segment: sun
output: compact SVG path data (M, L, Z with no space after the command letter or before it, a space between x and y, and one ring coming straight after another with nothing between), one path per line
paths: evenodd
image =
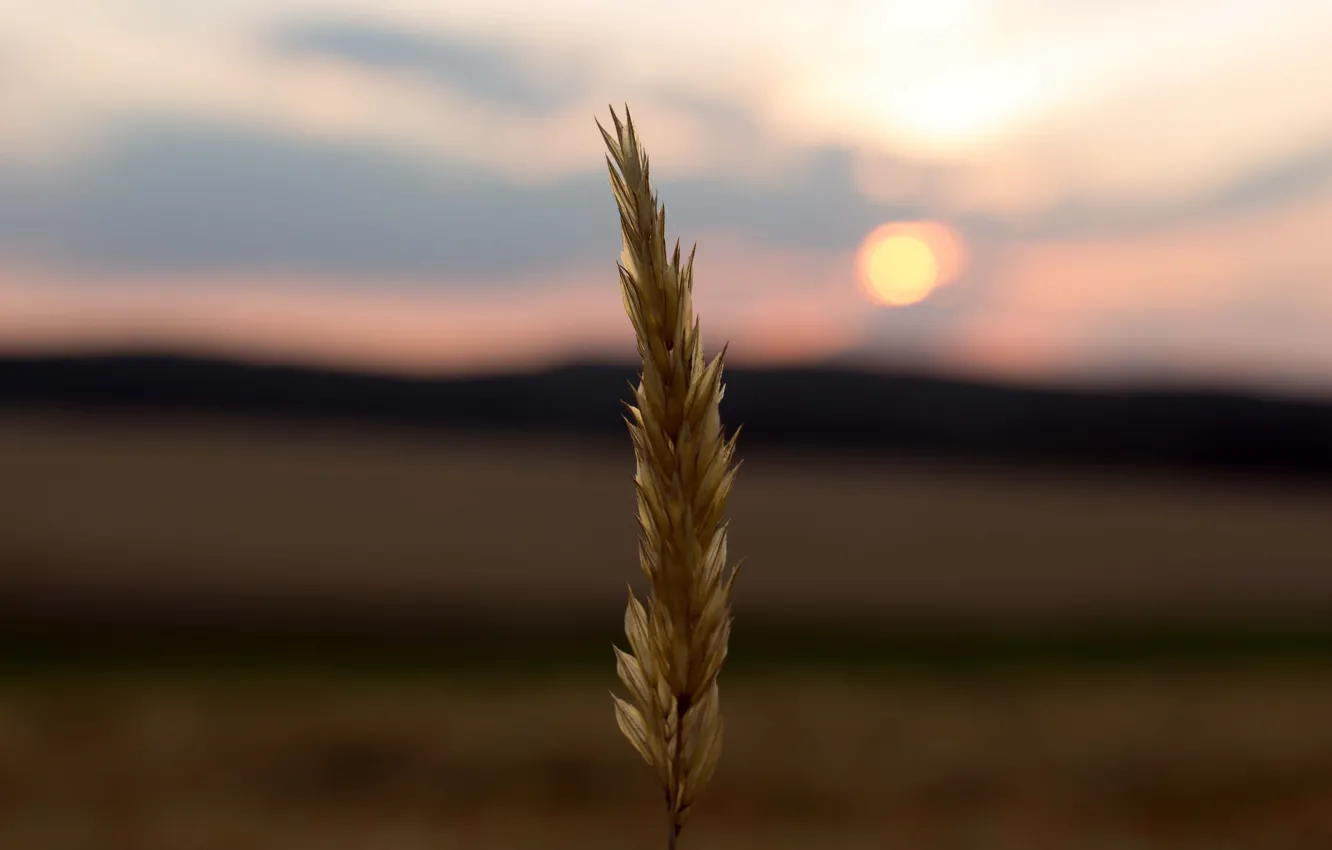
M873 291L886 304L902 306L918 302L927 296L934 288L937 280L938 265L928 245L914 236L894 236L883 240L872 247L867 258L869 281Z
M961 242L950 228L936 222L896 222L876 229L864 242L860 251L860 275L862 288L868 299L885 306L902 307L923 301L938 287L949 282L957 276L961 262Z

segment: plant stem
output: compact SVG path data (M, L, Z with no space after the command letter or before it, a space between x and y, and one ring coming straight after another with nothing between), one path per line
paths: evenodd
M678 775L682 768L684 717L690 705L690 696L686 694L677 697L675 707L677 731L671 756L673 763L672 775ZM668 850L675 850L679 834L682 828L681 819L673 804L674 802L668 794L667 804L671 824Z

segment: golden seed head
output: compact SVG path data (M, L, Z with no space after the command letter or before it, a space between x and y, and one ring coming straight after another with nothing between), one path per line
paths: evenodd
M731 595L736 569L727 570L725 507L738 465L733 463L735 435L726 440L720 418L723 352L710 362L705 359L699 325L692 306L693 249L683 263L678 240L668 257L665 234L665 210L651 189L647 156L641 149L627 106L623 125L612 108L614 137L598 124L607 147L610 181L620 215L623 244L619 273L624 305L636 334L642 369L626 419L635 450L640 562L651 588L646 607L630 594L624 627L631 652L616 651L618 675L628 692L628 700L614 697L618 727L661 778L672 819L672 835L677 834L693 801L712 776L720 754L722 737L717 678L727 652L731 621Z

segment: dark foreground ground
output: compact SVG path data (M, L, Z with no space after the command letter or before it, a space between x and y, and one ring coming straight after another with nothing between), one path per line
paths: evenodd
M610 708L610 649L635 567L629 444L291 424L261 427L182 418L9 414L0 423L0 848L7 850L532 850L664 848L664 823L649 770L617 736ZM686 833L685 850L967 850L1315 850L1332 846L1332 493L1322 485L875 459L748 451L733 502L733 553L748 557L738 593L735 652L722 684L729 741L721 769Z
M0 691L0 846L12 850L371 850L466 848L470 850L630 850L665 846L660 800L649 771L614 730L606 678L581 674L533 678L347 675L287 669L278 675L59 672L8 677ZM1332 666L1303 664L1221 667L1119 667L1094 671L949 675L820 675L811 671L732 676L723 686L728 738L724 763L687 829L685 846L699 850L868 848L1080 849L1328 848L1332 839Z

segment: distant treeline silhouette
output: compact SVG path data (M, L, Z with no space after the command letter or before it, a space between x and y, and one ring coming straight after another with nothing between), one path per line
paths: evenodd
M729 368L722 413L729 429L743 422L745 448L780 444L805 449L1006 462L1143 467L1332 480L1332 402L1205 390L1120 390L1023 387L929 377L819 367L763 370ZM157 355L24 357L0 358L0 409L185 411L269 419L375 422L426 427L459 427L530 433L570 433L627 441L620 400L629 400L634 366L579 365L533 374L433 380Z

